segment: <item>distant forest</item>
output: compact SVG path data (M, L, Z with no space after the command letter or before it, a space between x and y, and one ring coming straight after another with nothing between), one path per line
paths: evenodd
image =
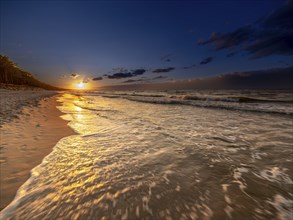
M59 90L61 89L44 83L34 78L34 76L30 73L25 71L20 68L6 56L0 55L0 83L4 84L23 85L42 88L44 89L51 90Z

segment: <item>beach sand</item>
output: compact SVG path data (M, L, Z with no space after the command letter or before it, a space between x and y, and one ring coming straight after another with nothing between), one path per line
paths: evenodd
M39 90L23 87L9 87L9 89L5 89L1 88L4 86L0 86L0 126L4 123L9 122L15 118L17 118L19 113L21 113L21 110L23 106L37 106L39 102L42 98L51 96L57 93L55 91ZM19 89L17 90L14 89Z
M55 106L59 104L56 100L57 95L53 92L49 91L17 91L1 90L1 109L0 126L1 124L0 159L1 170L0 177L0 209L5 208L13 199L18 188L29 178L31 169L40 164L43 158L50 153L57 142L63 137L75 134L67 125L67 122L59 117L62 113Z

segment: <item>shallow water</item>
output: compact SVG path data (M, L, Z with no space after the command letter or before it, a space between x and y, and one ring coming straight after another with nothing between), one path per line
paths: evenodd
M292 219L293 206L292 127L292 115L232 110L217 108L204 108L183 104L167 105L141 102L145 100L129 100L116 94L90 93L92 94L64 94L60 99L60 110L66 114L63 118L70 121L69 125L79 134L61 139L54 148L53 152L44 159L42 164L32 170L31 178L20 188L14 201L2 213L2 219L175 219ZM286 111L293 111L288 104Z

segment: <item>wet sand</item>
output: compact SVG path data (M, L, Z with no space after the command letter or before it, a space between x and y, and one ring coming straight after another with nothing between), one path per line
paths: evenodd
M0 163L1 167L0 180L0 210L6 207L13 199L19 187L29 178L31 169L40 164L43 158L50 153L57 142L63 137L74 134L73 130L67 126L67 121L60 118L61 113L55 106L59 104L56 100L57 95L52 96L53 92L41 91L39 95L36 91L1 91L1 105L5 102L6 113L2 112L1 128ZM18 95L24 94L22 100ZM14 102L20 99L24 102ZM2 96L4 92L6 96Z

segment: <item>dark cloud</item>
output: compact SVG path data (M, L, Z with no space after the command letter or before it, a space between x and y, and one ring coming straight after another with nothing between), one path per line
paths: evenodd
M166 76L160 76L162 75L152 78L152 80L162 79L169 78Z
M96 77L91 79L94 81L104 80L103 79L102 77L101 77Z
M71 77L75 79L79 77L80 75L76 73L72 73L71 76Z
M84 83L88 83L92 80L88 77L85 77L82 82Z
M131 79L129 80L124 81L121 83L132 83L138 81L136 80Z
M213 59L213 57L208 57L204 59L200 62L201 65L210 63Z
M158 83L159 82L153 83L134 84L111 86L105 87L103 88L110 89L122 90L139 89L144 90L149 89L153 90L172 89L234 89L292 89L293 73L293 66L285 68L279 68L263 70L259 70L246 72L237 72L224 74L216 76L202 78L198 78L187 80L176 80Z
M131 79L127 80L121 83L128 83L141 82L146 81L144 79L140 79L134 80L135 79Z
M133 70L132 73L133 76L141 75L145 73L147 71L144 69L135 69L137 70Z
M167 68L159 68L152 71L154 73L166 73L171 71L175 69L174 67L171 67Z
M244 26L230 33L224 34L216 33L212 33L211 37L207 40L201 40L197 43L201 45L209 44L213 44L215 45L215 49L218 50L230 48L232 48L239 45L244 42L249 40L252 36L255 31L252 26Z
M244 26L232 32L226 33L227 34L213 33L208 40L200 40L197 44L204 45L210 44L214 45L216 50L220 50L224 49L233 48L239 46L239 49L248 52L252 58L260 58L265 56L274 55L293 55L293 24L292 20L293 8L293 0L288 0L285 4L275 11L263 19L253 25Z
M266 18L263 22L263 26L269 28L274 28L293 29L292 15L293 13L293 1L291 0L287 1L286 1L284 5L275 11Z
M111 75L108 75L108 78L111 79L120 79L124 78L133 77L133 75L129 72L125 73L115 73Z
M144 69L136 69L134 70L125 72L121 72L115 73L111 75L107 75L108 78L111 79L117 79L128 78L133 77L144 74L147 71ZM127 69L122 69L125 70Z
M245 50L249 52L252 56L252 58L258 58L275 54L282 55L293 55L293 31L265 31L261 33L260 33L258 37L258 40L252 43L245 48Z
M196 68L198 66L196 65L192 65L190 66L186 66L182 68L184 69L189 69Z

